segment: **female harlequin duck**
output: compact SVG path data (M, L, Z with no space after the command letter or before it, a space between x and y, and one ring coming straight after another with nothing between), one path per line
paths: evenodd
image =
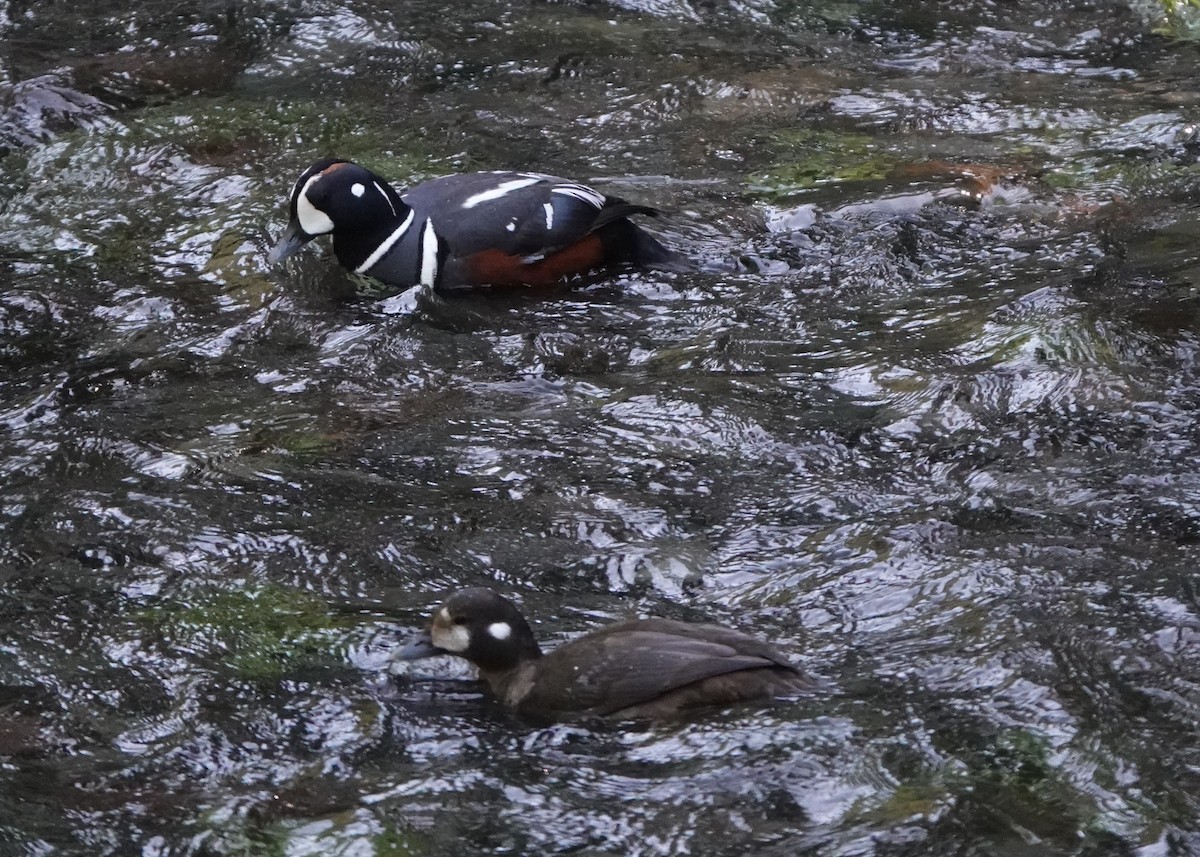
M454 654L472 662L503 704L523 715L548 722L586 715L618 719L667 718L688 709L791 694L811 687L813 683L772 646L729 628L657 618L633 620L610 625L571 641L544 655L524 617L511 602L488 588L472 588L455 591L434 614L429 630L412 641L399 656L408 661L444 654Z
M588 272L612 272L631 267L690 268L684 256L669 250L627 218L635 214L658 215L655 209L630 203L567 180L535 173L489 172L446 176L417 185L401 195L380 177L353 162L325 158L303 172L291 193L289 225L267 258L273 264L288 257L317 235L332 233L335 254L343 267L398 286L424 285L446 290L486 286L547 286Z

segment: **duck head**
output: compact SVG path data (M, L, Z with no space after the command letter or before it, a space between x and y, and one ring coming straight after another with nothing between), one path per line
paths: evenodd
M399 657L404 660L415 660L446 654L464 658L486 673L506 672L542 656L542 652L527 621L513 603L488 588L469 588L456 591L435 611L428 630L418 635L401 652Z
M389 233L412 212L394 189L383 179L358 164L338 158L326 158L315 163L303 172L295 184L290 197L289 222L283 235L268 254L268 262L274 264L291 256L316 236L324 234L341 235L361 235L366 237L379 232Z

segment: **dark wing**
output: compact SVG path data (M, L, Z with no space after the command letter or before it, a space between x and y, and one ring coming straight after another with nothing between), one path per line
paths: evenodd
M730 629L653 618L614 625L556 649L543 658L541 670L547 675L576 677L575 683L547 682L536 685L522 704L532 710L572 710L603 715L648 702L673 690L709 678L745 670L772 668L798 673L795 667L770 645Z
M528 261L535 261L573 244L588 234L616 221L623 220L634 214L658 215L658 210L649 207L629 203L619 198L606 196L588 187L556 180L547 187L539 186L542 216L527 217L519 227L520 253Z
M500 249L527 262L535 262L577 242L591 232L634 214L658 215L656 210L607 196L589 187L556 177L530 173L501 172L448 176L421 184L403 195L404 201L416 210L418 217L433 216L435 228L447 243L453 256L466 256L484 250Z

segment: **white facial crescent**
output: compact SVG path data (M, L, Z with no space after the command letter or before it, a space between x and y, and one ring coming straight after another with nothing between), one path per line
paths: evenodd
M447 610L443 608L437 613L431 627L430 639L434 646L448 652L459 653L466 651L470 647L471 639L470 630L464 625L454 624Z
M308 235L316 235L325 234L333 231L334 227L333 221L322 211L316 208L308 199L308 193L314 183L322 178L322 174L318 173L307 181L297 197L296 214L301 227Z

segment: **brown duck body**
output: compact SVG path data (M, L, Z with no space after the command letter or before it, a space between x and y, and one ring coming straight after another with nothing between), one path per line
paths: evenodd
M428 637L413 643L403 656L412 659L447 653L464 657L478 666L480 674L503 704L524 716L541 721L596 716L618 719L663 719L693 709L794 694L811 686L811 682L773 646L740 632L719 626L656 618L627 621L603 627L567 643L543 655L523 617L511 603L487 589L474 589L457 592L436 612Z

